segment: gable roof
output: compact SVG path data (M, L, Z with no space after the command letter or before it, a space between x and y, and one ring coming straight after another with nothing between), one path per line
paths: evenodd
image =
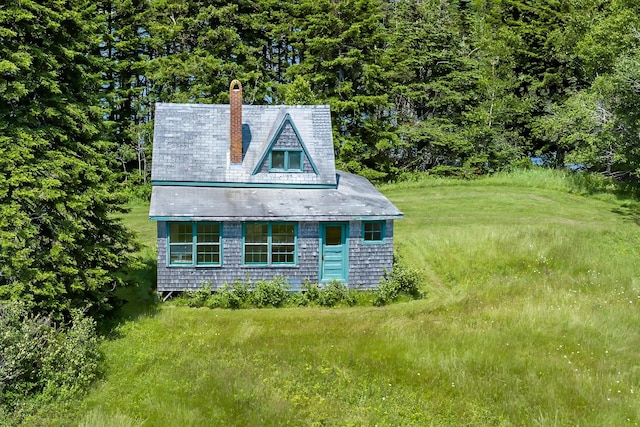
M272 187L320 188L333 188L337 185L330 113L329 106L264 106L242 105L243 139L243 160L241 164L230 164L230 145L229 106L208 104L180 104L156 103L152 171L152 182L153 186ZM278 132L287 123L295 123L294 130L314 167L313 173L269 172L255 171L277 138Z

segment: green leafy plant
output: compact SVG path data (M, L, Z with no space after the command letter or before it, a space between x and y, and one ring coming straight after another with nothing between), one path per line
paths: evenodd
M414 299L418 299L422 297L419 286L422 281L422 276L420 270L405 264L397 254L394 258L394 264L392 270L386 272L375 293L373 304L377 306L385 305L395 301L402 295L406 295Z
M210 297L206 301L205 305L210 308L221 308L238 309L248 305L250 294L250 289L248 284L239 280L235 280L231 285L225 283L221 289L212 293Z
M332 307L342 303L351 306L355 305L356 301L355 297L350 293L345 284L336 280L332 280L325 287L321 288L318 297L318 305L326 307Z
M19 418L21 414L17 413L17 408L22 408L28 400L37 398L42 404L72 398L90 385L97 375L100 356L94 319L85 316L79 311L72 311L70 323L55 324L50 317L30 313L23 304L13 303L0 303L0 412Z
M286 304L289 296L288 293L288 284L285 278L281 276L276 276L273 280L269 281L263 280L257 282L254 286L250 294L250 302L257 307L280 307Z
M211 286L210 282L203 282L201 288L194 290L187 291L185 294L186 304L191 307L201 307L205 305L207 301L212 297L213 292Z
M307 303L313 304L317 304L320 297L321 289L317 283L305 282L302 287L303 289L302 293Z

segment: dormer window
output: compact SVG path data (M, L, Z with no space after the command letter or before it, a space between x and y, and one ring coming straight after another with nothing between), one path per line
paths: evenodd
M303 173L319 175L318 170L305 145L289 113L282 112L282 119L276 120L277 126L271 130L268 142L253 171L253 175L260 173Z
M299 150L289 150L275 149L271 151L270 160L270 172L284 171L291 172L301 172L303 169L303 151Z

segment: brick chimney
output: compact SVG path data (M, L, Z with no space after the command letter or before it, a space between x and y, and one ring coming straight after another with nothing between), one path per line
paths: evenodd
M242 88L241 83L237 80L233 80L230 85L230 160L231 164L242 164Z

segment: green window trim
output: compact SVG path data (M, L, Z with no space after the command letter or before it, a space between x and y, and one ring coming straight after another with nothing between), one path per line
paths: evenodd
M384 243L385 239L386 227L386 221L363 221L362 226L362 239L365 244L379 244Z
M304 154L302 150L290 149L272 149L269 154L269 172L302 172L304 168Z
M167 225L167 265L172 266L190 267L197 266L222 266L222 225L218 222L169 222Z
M296 223L286 222L249 222L243 224L243 264L253 266L293 266L297 265L297 234L298 228Z

